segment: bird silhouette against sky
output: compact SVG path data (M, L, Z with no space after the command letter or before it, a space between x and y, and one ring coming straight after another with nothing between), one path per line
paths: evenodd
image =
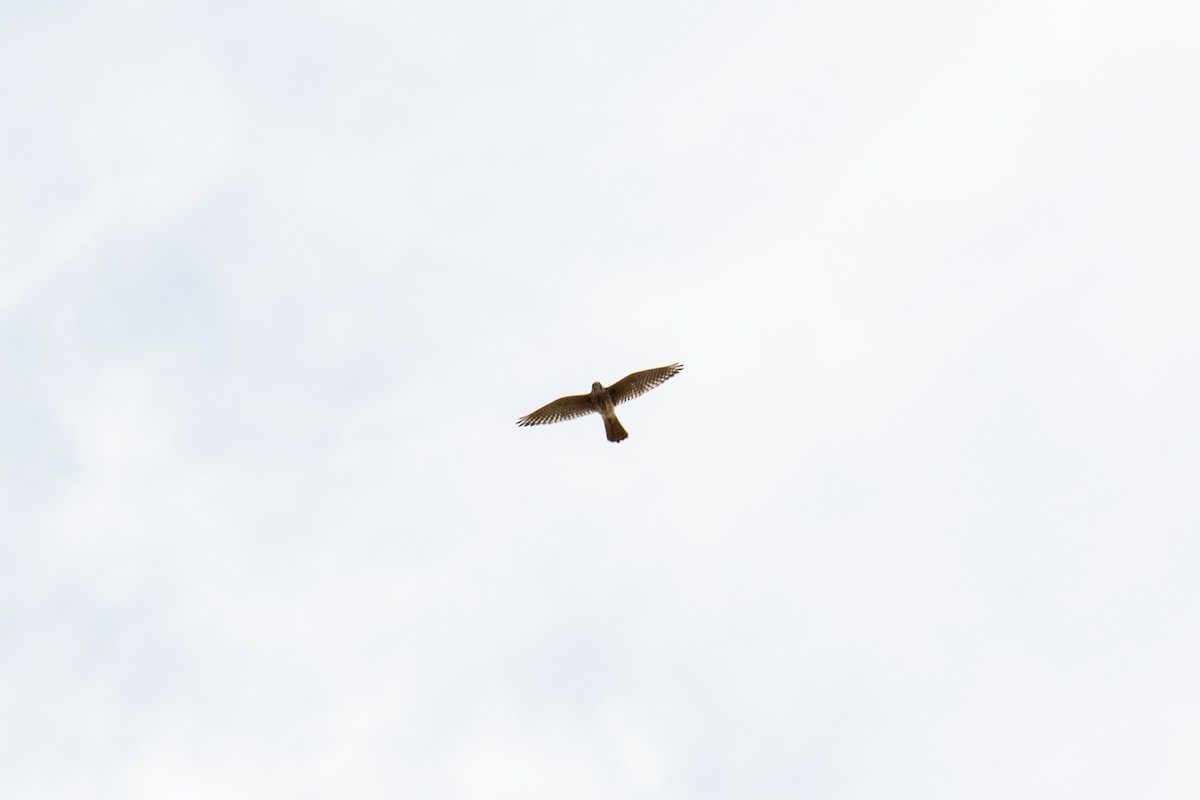
M606 388L599 382L594 382L589 394L562 397L519 419L516 425L527 426L555 423L594 413L602 414L608 441L619 442L628 437L628 433L616 416L615 406L646 393L680 372L683 368L682 364L676 363L666 366L632 373Z

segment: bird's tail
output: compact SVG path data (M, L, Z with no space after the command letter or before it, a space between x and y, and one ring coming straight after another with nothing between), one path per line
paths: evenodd
M610 442L620 442L628 437L628 433L618 419L615 414L605 414L604 420L607 437Z

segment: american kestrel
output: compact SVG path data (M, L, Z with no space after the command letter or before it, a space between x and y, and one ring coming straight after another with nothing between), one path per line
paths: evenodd
M627 438L628 434L615 414L615 406L640 395L658 386L681 371L684 365L676 363L671 365L633 373L606 388L598 381L593 383L590 394L562 397L519 419L516 425L527 426L554 423L586 415L594 412L602 414L608 441L619 442Z

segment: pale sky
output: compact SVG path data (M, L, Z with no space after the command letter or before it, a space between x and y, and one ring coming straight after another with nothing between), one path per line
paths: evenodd
M722 800L1197 798L1200 788L1200 14L1195 2L837 3L119 2L8 2L0 12L0 791L5 800L113 799ZM598 417L525 430L514 420L557 397L680 360L685 372L620 411L630 439L610 445Z

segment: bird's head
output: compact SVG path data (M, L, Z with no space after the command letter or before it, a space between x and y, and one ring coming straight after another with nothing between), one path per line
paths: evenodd
M600 393L604 388L601 382L595 381L592 385L592 394Z

